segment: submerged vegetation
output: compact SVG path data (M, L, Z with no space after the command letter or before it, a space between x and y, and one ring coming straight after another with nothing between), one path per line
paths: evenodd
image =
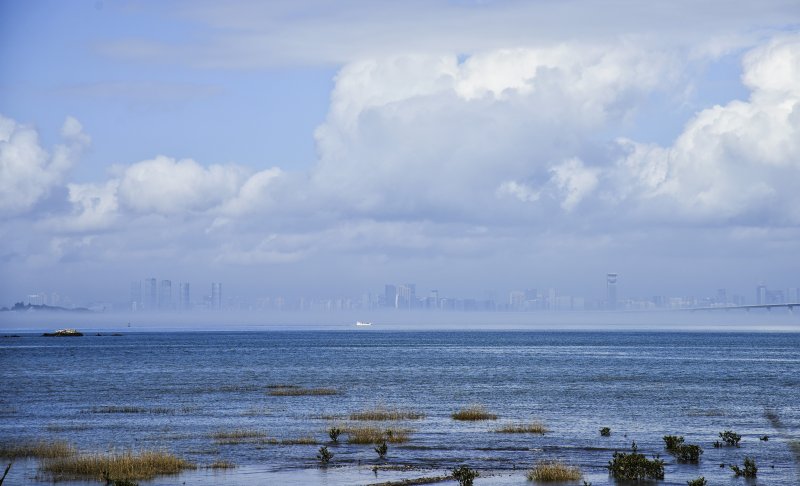
M129 451L124 453L98 454L88 454L62 458L47 459L42 465L42 469L57 479L73 478L78 479L106 479L111 478L129 480L149 480L161 475L173 475L188 469L194 469L195 465L191 463L166 452L156 451L149 451L135 452Z
M707 486L707 481L704 477L700 477L693 480L691 480L687 481L687 485L690 486Z
M575 481L579 480L583 477L582 473L578 467L567 465L559 461L551 461L547 462L541 462L528 472L526 476L528 480L542 482L552 482Z
M334 454L330 452L326 446L321 446L318 453L317 458L324 467L329 463L332 458Z
M600 435L604 437L607 437L611 435L611 429L608 427L602 427L600 430Z
M480 405L472 405L461 409L451 415L451 418L455 420L466 421L493 420L497 420L497 415L488 412L484 406Z
M738 447L741 439L741 435L729 430L719 433L719 436L722 440L727 446L734 446Z
M271 387L270 385L268 393L273 396L318 396L335 395L340 394L338 390L334 388L321 387L317 388L306 388L293 385L276 385Z
M532 423L507 424L495 430L498 433L509 433L507 434L521 433L544 434L550 431L543 423L537 421Z

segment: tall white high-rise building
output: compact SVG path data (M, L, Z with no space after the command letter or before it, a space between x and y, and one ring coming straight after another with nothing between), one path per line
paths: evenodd
M222 284L218 282L214 284L212 281L211 288L211 308L215 310L220 310L222 307Z
M617 307L617 285L618 273L608 273L607 277L606 308L610 310L615 310Z

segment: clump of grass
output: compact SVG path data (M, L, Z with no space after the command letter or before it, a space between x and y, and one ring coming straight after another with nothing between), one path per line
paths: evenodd
M495 420L497 419L497 415L488 412L484 406L480 405L471 405L451 414L451 418L455 420L466 421Z
M359 412L350 413L350 420L365 421L385 421L408 420L415 420L425 418L425 414L411 410L395 409L389 409L382 407L376 407L376 408Z
M216 443L224 445L232 445L250 442L260 439L265 439L266 435L264 432L256 430L244 429L236 429L229 431L219 431L211 434L210 437L215 440Z
M664 461L657 458L647 459L644 455L637 452L638 448L635 442L632 442L632 453L625 453L615 452L607 467L610 473L615 479L630 480L655 479L664 479Z
M274 387L269 389L269 394L273 396L317 396L336 395L340 393L336 388L328 388L324 387L316 388L305 388L294 386L287 386L285 387Z
M391 428L383 429L375 427L362 427L347 427L343 430L348 436L348 443L353 444L379 444L383 442L394 443L404 443L410 441L410 430L406 429Z
M64 458L56 458L45 461L42 467L44 471L53 475L58 478L64 478L68 477L93 479L122 478L129 480L145 480L152 479L157 476L178 474L184 470L196 468L193 464L166 452L154 451L133 452L129 451L119 454L90 454Z
M207 466L208 469L232 469L236 467L237 466L233 463L229 461L225 460L218 460L214 462Z
M578 467L567 465L559 461L552 461L548 462L540 462L532 469L527 474L527 479L531 481L547 482L564 481L576 481L582 478L582 473Z
M37 441L33 442L26 442L14 444L0 444L0 457L11 458L35 457L36 458L63 458L73 456L76 454L75 448L69 444L63 441Z
M744 465L743 469L736 465L731 465L730 467L731 469L737 477L741 476L743 477L752 478L757 476L757 471L758 469L754 460L746 456L744 460Z
M507 424L494 431L498 433L521 433L544 434L550 431L542 422L535 421L530 423Z

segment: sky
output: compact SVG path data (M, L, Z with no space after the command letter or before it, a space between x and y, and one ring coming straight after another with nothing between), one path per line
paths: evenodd
M227 296L357 296L366 291L380 292L385 283L416 282L417 293L479 297L527 288L555 288L561 294L603 298L606 272L618 272L620 296L714 295L719 287L742 293L752 302L758 283L775 290L800 286L800 4L796 0L732 1L364 1L0 1L0 304L7 305L36 292L58 292L79 301L125 301L132 281L152 277L192 283L198 294L213 281L224 282Z

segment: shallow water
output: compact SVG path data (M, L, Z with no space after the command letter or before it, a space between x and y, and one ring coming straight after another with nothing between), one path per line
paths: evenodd
M36 439L64 439L87 451L138 449L167 449L202 466L223 459L236 463L236 470L214 471L205 468L140 484L366 484L394 479L442 475L456 465L466 464L483 472L475 484L526 485L525 471L539 460L558 459L579 466L593 485L612 484L605 467L615 450L626 450L634 439L644 454L660 454L667 464L664 484L685 485L687 480L703 475L712 484L746 484L726 467L752 456L759 466L758 484L798 484L798 466L787 442L800 439L800 335L791 333L557 332L390 332L368 329L353 331L322 331L137 333L76 338L46 338L29 334L0 340L0 377L5 386L0 403L0 441L7 443ZM424 412L425 419L380 423L376 426L414 429L409 443L389 445L388 459L382 463L369 445L329 444L334 456L330 468L321 469L315 457L320 446L329 443L326 430L333 423L348 423L347 414L380 406ZM238 444L218 444L211 436L214 432L253 428L277 440L312 436L319 445L279 445L256 440ZM705 450L699 465L679 464L663 449L663 434L682 435ZM49 484L34 461L16 461L6 484ZM277 384L335 388L340 393L330 396L271 396L268 386ZM460 422L450 419L451 412L477 402L499 416L496 421ZM552 431L544 435L495 433L502 424L538 420ZM730 428L743 436L740 448L712 448L719 432ZM598 428L611 427L612 437L600 437ZM774 412L779 422L767 420L766 411ZM387 466L374 474L372 465Z

